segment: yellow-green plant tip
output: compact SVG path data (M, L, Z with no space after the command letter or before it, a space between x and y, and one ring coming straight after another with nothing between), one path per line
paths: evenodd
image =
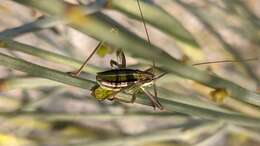
M4 41L0 40L0 48L4 48L6 45Z
M210 92L210 96L211 100L219 104L222 104L223 103L225 98L229 96L228 92L226 91L228 90L222 89L218 88L220 89L215 89L215 90Z
M96 51L98 52L96 52L98 56L103 57L104 57L108 54L112 54L113 53L115 49L112 48L105 44L104 44Z

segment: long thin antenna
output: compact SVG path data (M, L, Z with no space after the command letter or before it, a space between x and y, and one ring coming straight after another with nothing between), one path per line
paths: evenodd
M79 69L74 72L71 72L71 74L75 76L79 76L84 67L85 67L90 59L95 53L103 44L105 42L101 41L91 53L89 57L86 59Z
M260 58L249 58L249 59L235 60L228 60L214 61L205 62L192 64L192 66L194 66L208 64L223 63L227 63L242 62L255 61L259 59Z
M145 20L143 14L142 10L141 9L140 1L138 0L137 1L137 2L140 14L142 19L146 34L147 40L149 44L150 47L151 45L151 43L150 38L148 32L148 31Z

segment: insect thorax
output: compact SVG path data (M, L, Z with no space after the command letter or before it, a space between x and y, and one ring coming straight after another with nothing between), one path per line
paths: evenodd
M114 70L110 70L102 72L97 73L96 79L99 85L103 88L109 90L113 90L117 91L121 89L122 88L128 87L138 83L142 84L146 84L152 81L153 77L153 74L144 71L129 69L112 69Z

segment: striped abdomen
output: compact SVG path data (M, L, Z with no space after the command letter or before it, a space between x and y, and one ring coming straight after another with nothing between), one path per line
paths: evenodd
M142 82L145 83L151 81L153 78L153 74L151 74L151 73L138 70L128 69L113 69L115 70L110 70L102 72L97 73L96 79L99 85L104 88L110 90L119 90L122 88L127 87L136 83Z

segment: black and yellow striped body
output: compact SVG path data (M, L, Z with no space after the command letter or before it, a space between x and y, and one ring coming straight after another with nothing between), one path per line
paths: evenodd
M142 83L142 84L146 83L151 82L153 78L153 74L143 71L131 69L112 69L114 70L110 70L102 72L97 73L96 79L99 85L103 88L109 90L119 91L120 89L131 86L132 85L138 83Z

